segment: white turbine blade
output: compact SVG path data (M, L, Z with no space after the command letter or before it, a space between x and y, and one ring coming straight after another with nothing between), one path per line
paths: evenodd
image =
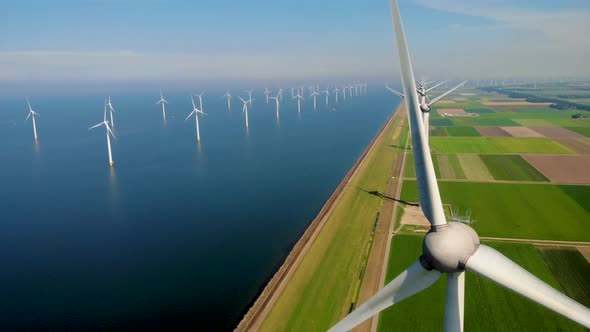
M428 92L438 87L447 82L446 80L444 81L443 81L430 88L426 89L426 92Z
M30 111L27 116L25 120L26 121L30 118L32 113L30 112L32 111Z
M88 129L89 130L96 128L106 123L104 122L100 122L102 123L99 123L93 126Z
M342 332L351 330L362 322L385 309L429 287L437 281L440 277L441 273L435 270L429 271L423 268L419 260L417 261L406 270L399 275L366 302L351 313L330 329L329 332Z
M446 295L445 304L444 331L454 331L463 332L464 323L464 305L465 283L465 272L447 273Z
M401 69L404 98L409 114L410 129L412 140L412 147L414 152L416 175L421 209L429 221L434 226L447 224L443 208L429 147L427 139L425 137L420 104L417 93L410 58L400 14L396 0L391 0L392 16L393 25Z
M186 117L185 122L195 113L195 110L194 110Z
M568 318L590 329L590 309L575 301L548 285L494 249L484 245L480 245L476 252L469 258L466 264L466 269L484 277L535 302Z
M239 98L243 103L247 103L240 95Z
M433 99L429 102L428 106L432 106L433 105L449 94L463 85L468 81L463 81L463 82L457 85L451 89L439 96Z
M396 95L397 95L402 98L404 98L405 97L403 93L399 92L396 90L395 90L387 85L386 84L385 88L388 89L388 90Z
M193 112L196 108L196 106L195 105L193 96L191 94L191 100L193 108Z
M117 139L115 135L109 126L108 123L105 123L105 126L108 132L116 141Z
M29 111L32 111L32 108L29 100L27 96L27 102L29 109Z

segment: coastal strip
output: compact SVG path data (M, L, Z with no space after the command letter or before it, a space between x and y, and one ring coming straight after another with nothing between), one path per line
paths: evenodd
M399 106L392 114L381 129L360 156L332 194L291 251L285 260L283 264L268 283L257 299L234 331L257 331L260 327L291 278L297 269L303 258L328 219L335 207L342 197L344 190L352 180L357 171L363 163L365 159L385 130L392 122L396 114L401 114Z

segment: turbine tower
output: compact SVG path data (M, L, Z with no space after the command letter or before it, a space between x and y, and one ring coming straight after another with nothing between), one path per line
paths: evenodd
M109 125L109 121L107 119L107 103L105 99L104 113L103 122L101 122L89 128L88 130L90 130L104 125L105 126L106 134L107 145L109 161L109 166L114 166L114 162L112 156L111 145L110 136L112 135L113 138L116 139L116 137L113 132Z
M115 110L111 102L111 98L109 94L108 101L107 105L110 111L110 121L112 129L114 129L115 126L114 121L113 114L115 111Z
M276 97L269 97L269 99L274 99L276 103L276 117L278 121L279 118L279 113L280 107L279 100L279 96L278 93Z
M247 101L241 98L241 95L239 98L243 103L242 115L243 113L245 116L245 122L246 128L249 128L248 111L248 103L251 103L252 99L250 99Z
M299 114L300 112L300 103L302 99L303 101L303 97L299 94L299 91L298 94L295 96L291 98L293 99L297 99L298 111Z
M29 112L25 120L26 122L30 117L32 120L33 130L35 143L39 142L38 141L38 138L36 126L36 116L39 115L38 113L33 110L31 106L28 98L27 97L27 102L29 110Z
M193 96L191 96L191 100L193 108L192 112L186 117L185 122L194 114L195 117L196 127L197 142L201 141L200 135L199 120L199 114L206 115L208 115L200 109L196 108Z
M316 109L316 99L319 94L319 93L314 90L311 94L312 97L313 95L314 108L314 112Z
M329 99L330 93L327 88L322 92L326 95L325 100L325 102L328 107L329 104Z
M160 91L160 96L161 96L160 100L155 104L161 104L162 106L162 111L164 122L166 119L166 115L165 104L169 103L163 98L163 94L161 89Z
M247 91L249 96L249 98L248 103L249 101L250 105L253 100L252 97L252 93L254 90L252 89Z
M265 88L264 94L266 98L266 102L268 105L269 101L269 96L270 92L268 88Z
M227 98L228 111L231 112L231 99L232 97L229 90L227 90L226 94L223 96Z
M336 86L333 91L333 92L335 95L335 103L338 103L338 94L340 91Z
M423 241L423 253L420 258L361 306L356 309L328 331L349 331L367 319L388 307L416 294L432 285L440 278L442 273L447 273L444 327L445 331L463 331L465 271L471 271L585 326L590 329L590 310L551 287L494 249L480 243L477 233L468 225L458 222L447 222L444 213L429 147L424 134L424 124L421 118L421 111L408 49L399 11L396 0L391 0L393 24L400 64L406 106L410 112L409 122L411 129L412 147L414 152L416 175L421 209L431 225L431 229L426 235Z

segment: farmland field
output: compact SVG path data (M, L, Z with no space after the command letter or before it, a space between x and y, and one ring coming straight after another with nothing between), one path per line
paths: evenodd
M545 331L552 330L585 331L582 327L485 279L468 272L466 276L465 319L465 331ZM428 289L383 311L379 320L378 331L441 331L444 314L445 282L446 277L442 276L440 280ZM493 247L552 286L561 289L536 247L527 244L484 243ZM386 280L388 282L415 261L421 253L422 236L398 235L393 238Z
M540 246L538 249L545 260L548 266L559 283L565 294L584 305L590 308L590 264L576 248L557 248Z
M480 157L485 164L492 175L497 180L526 181L549 181L546 177L519 155L481 155Z
M457 156L461 166L467 179L474 180L489 181L494 179L492 175L485 164L481 159L479 155L475 154L461 154Z
M439 181L439 186L443 202L458 208L462 211L472 209L472 218L477 221L472 225L481 236L519 238L582 241L590 241L590 201L586 198L590 197L590 186L578 186L535 184L487 183L459 182L449 182ZM418 201L416 181L404 181L400 199L414 202Z
M563 146L548 138L515 138L493 137L430 137L431 148L434 153L478 153L483 154L488 153L492 154L511 153L527 153L550 154L570 154L574 152Z
M459 160L456 154L439 154L434 156L438 162L440 173L440 178L445 179L466 179L466 177Z
M456 126L454 127L446 127L446 131L449 137L450 136L470 137L477 136L481 136L479 132L473 127L468 127Z
M587 137L590 137L590 127L566 127L566 129L576 132Z

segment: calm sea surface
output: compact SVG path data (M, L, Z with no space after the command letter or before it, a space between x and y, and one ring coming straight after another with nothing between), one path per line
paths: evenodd
M222 91L208 90L204 96L204 110L210 115L200 119L202 143L196 144L194 119L183 121L191 109L188 93L168 93L168 122L163 122L157 93L112 94L117 140L113 142L114 168L108 168L105 128L87 129L102 120L103 96L67 97L31 97L31 104L40 115L37 119L39 143L34 145L31 121L23 122L28 112L25 99L0 98L0 330L31 329L178 329L190 327L202 330L229 331L233 328L359 155L383 125L399 101L380 87L369 87L368 95L340 101L335 112L328 111L321 96L316 113L308 96L298 117L295 103L288 97L282 105L280 122L275 121L274 104L266 104L260 89L254 92L255 101L250 113L250 129L246 132L237 91L229 113Z

